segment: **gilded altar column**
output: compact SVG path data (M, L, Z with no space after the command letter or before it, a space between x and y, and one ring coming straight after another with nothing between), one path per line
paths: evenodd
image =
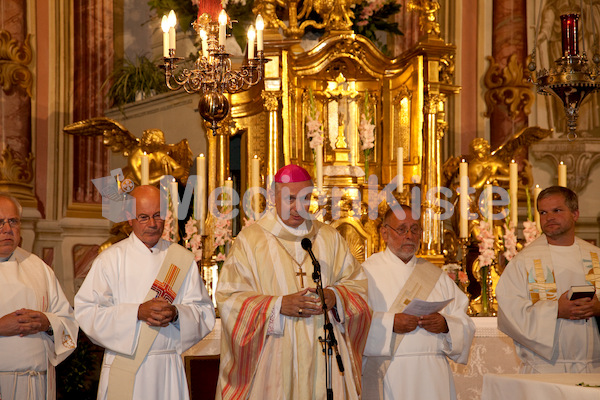
M0 160L0 190L9 192L19 199L24 206L37 208L37 201L34 194L33 185L33 159L31 137L31 101L33 90L33 77L28 65L32 62L33 55L30 45L30 37L27 33L26 18L27 13L25 0L7 0L2 2L2 13L0 13L0 80L3 84L0 93L0 133L1 137Z
M490 117L491 127L490 137L491 147L496 148L502 144L506 138L517 132L528 124L527 115L530 111L524 112L524 108L534 100L527 93L525 98L520 94L531 85L523 82L527 53L526 0L495 0L493 4L492 58L490 58L490 66L486 77L495 71L494 76L483 80L489 92L485 94L488 111L486 115Z
M269 187L272 178L276 173L280 167L281 144L279 138L279 121L278 117L279 101L282 95L281 91L274 91L264 90L262 93L262 97L264 101L264 106L269 115L268 136L268 145L269 143L267 166L267 187Z

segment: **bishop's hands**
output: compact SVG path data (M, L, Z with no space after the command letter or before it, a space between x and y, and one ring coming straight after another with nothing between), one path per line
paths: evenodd
M600 303L596 295L592 298L582 298L571 301L567 297L568 292L564 292L560 297L558 301L558 318L568 319L573 320L588 319L596 315L600 315Z
M280 313L286 316L306 318L316 315L322 314L321 302L318 296L316 296L316 288L307 288L297 292L282 297L282 300ZM325 288L324 291L325 303L328 311L334 307L336 303L336 296L332 289Z
M419 317L402 313L397 313L394 317L393 332L401 334L411 332L417 328L420 327L432 333L447 333L449 330L446 320L440 313L434 313Z
M146 322L149 326L166 327L170 322L174 322L178 315L177 308L169 303L165 298L155 298L139 305L137 319Z
M0 320L0 336L14 336L18 335L22 337L40 332L44 332L48 330L50 326L50 323L46 315L42 312L23 308L3 316Z

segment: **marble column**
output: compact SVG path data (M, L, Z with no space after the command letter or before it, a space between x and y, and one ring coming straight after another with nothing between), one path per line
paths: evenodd
M514 54L520 67L524 67L527 53L526 0L494 0L493 5L493 15L492 56L501 69L507 68L510 56ZM490 140L492 149L496 148L504 142L506 138L517 132L528 124L527 116L523 111L510 116L506 106L496 105L491 113L491 127Z

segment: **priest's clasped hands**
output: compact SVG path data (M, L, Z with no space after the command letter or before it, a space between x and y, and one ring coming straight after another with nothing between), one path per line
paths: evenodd
M600 315L600 303L596 295L591 299L589 298L582 298L574 300L568 300L567 296L568 292L564 292L560 297L558 301L558 318L574 320L588 319L596 315Z
M171 322L175 321L178 314L176 306L171 305L165 298L154 298L140 305L138 309L138 320L145 321L149 326L166 327Z
M449 331L447 323L444 317L440 313L435 313L419 317L402 313L395 313L394 320L393 331L396 333L407 333L412 331L419 327L420 327L432 333L445 333Z
M286 316L307 318L316 315L322 314L321 302L316 293L316 288L307 288L289 295L283 296L282 300L280 313ZM336 305L336 296L332 289L325 288L324 291L325 303L328 311Z
M50 326L49 320L43 312L22 308L0 318L0 336L14 336L18 335L21 337L47 331Z

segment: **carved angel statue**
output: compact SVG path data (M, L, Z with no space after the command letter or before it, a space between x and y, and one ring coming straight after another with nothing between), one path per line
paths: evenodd
M129 178L138 186L141 182L141 162L144 152L149 158L149 185L157 184L163 175L171 175L185 186L192 163L192 153L186 138L175 144L166 144L163 131L156 129L149 129L144 131L141 139L137 138L118 122L105 117L96 117L71 124L64 127L64 132L73 135L94 136L103 135L103 144L114 152L120 152L128 158L127 165L123 170L125 179Z

